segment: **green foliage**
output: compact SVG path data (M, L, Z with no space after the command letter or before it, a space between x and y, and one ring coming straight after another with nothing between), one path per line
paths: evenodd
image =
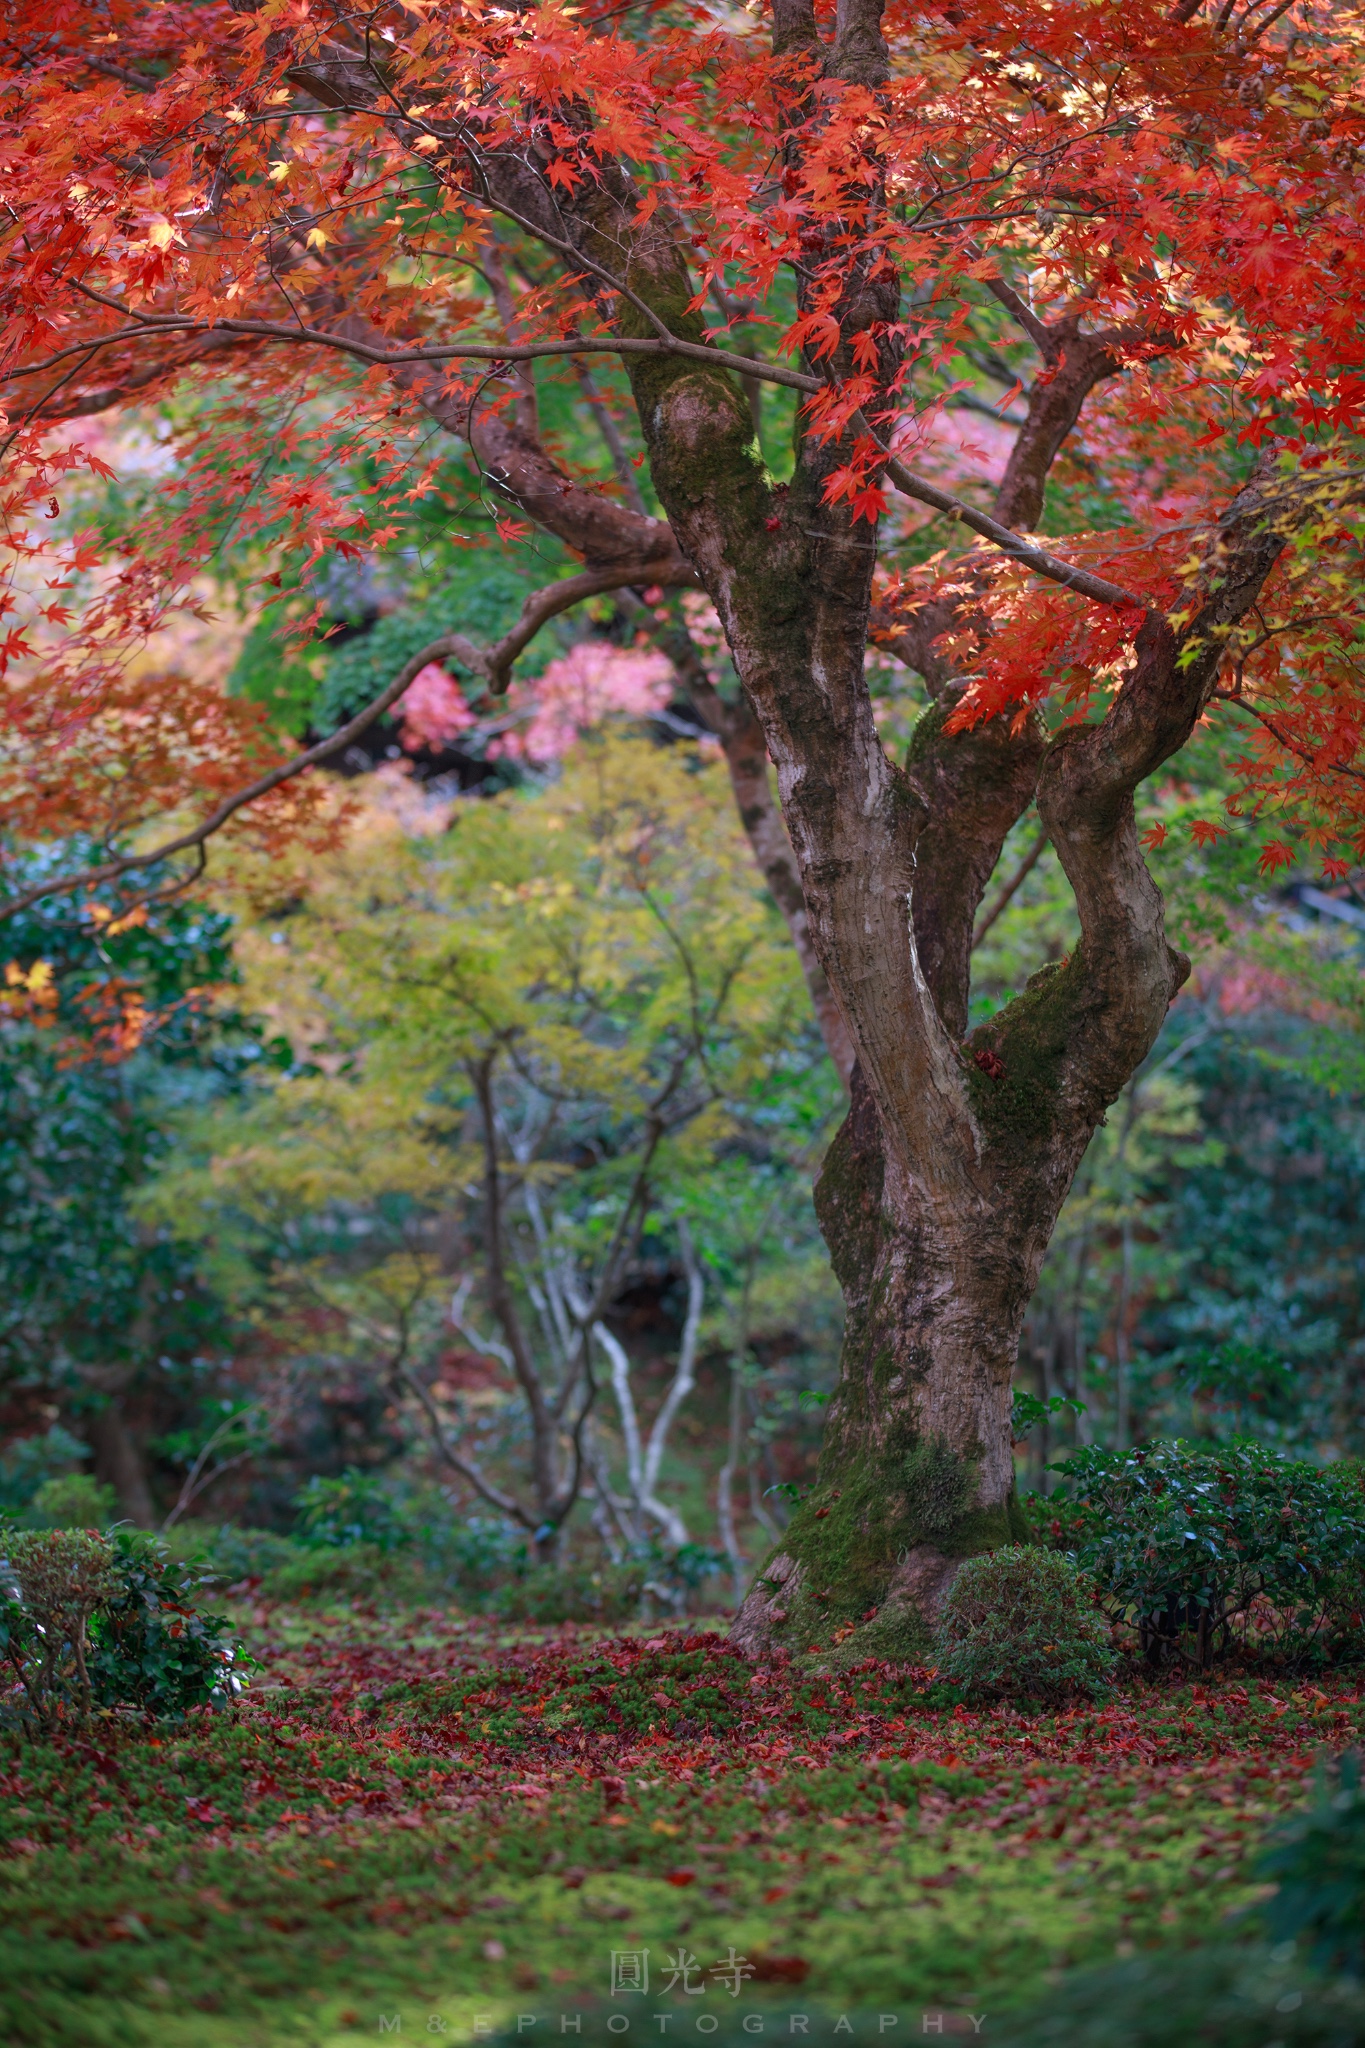
M1049 1246L1021 1348L1021 1369L1036 1396L1082 1398L1088 1412L1074 1427L1060 1414L1035 1427L1034 1483L1062 1442L1096 1436L1116 1448L1151 1437L1184 1436L1222 1442L1242 1434L1317 1459L1365 1446L1351 1360L1365 1332L1365 1300L1357 1254L1365 1211L1365 1127L1359 1103L1315 1078L1313 1050L1329 1027L1263 1005L1246 1015L1224 1013L1215 976L1226 974L1230 1001L1245 977L1257 1002L1263 970L1236 958L1204 963L1213 984L1205 1001L1182 995L1146 1069L1128 1085L1092 1142ZM1315 991L1281 983L1285 1005L1316 1003Z
M0 1459L0 1514L26 1510L40 1489L50 1480L64 1475L70 1467L89 1457L90 1449L59 1424L53 1423L45 1434L21 1438L12 1443Z
M392 1541L384 1544L365 1539L323 1543L236 1524L179 1523L169 1532L168 1549L202 1574L205 1583L229 1590L247 1588L269 1601L295 1601L309 1605L355 1601L400 1607L406 1602L456 1602L471 1613L489 1607L501 1586L525 1567L525 1533L495 1518L460 1515L441 1488L421 1486L387 1495L397 1524Z
M420 1597L426 1588L405 1550L383 1549L366 1542L355 1542L342 1546L320 1546L305 1548L271 1566L264 1574L259 1595L266 1600L324 1605L355 1602L368 1603L383 1599L397 1603Z
M12 1691L9 1703L33 1732L52 1733L65 1714L87 1719L93 1703L88 1651L90 1618L115 1592L116 1584L109 1544L95 1533L55 1529L47 1532L10 1531L0 1538L0 1648L8 1662Z
M105 1707L133 1706L155 1720L180 1721L192 1708L228 1705L243 1689L243 1661L226 1617L201 1612L199 1603L206 1575L171 1555L165 1544L141 1532L119 1529L112 1532L110 1565L113 1582L94 1619L89 1669L95 1699Z
M49 1388L77 1414L103 1401L111 1370L127 1383L149 1367L184 1376L223 1339L222 1317L206 1296L196 1259L171 1226L150 1232L132 1217L132 1200L169 1148L172 1117L188 1101L207 1101L231 1090L262 1053L259 1034L235 1013L208 1014L207 991L233 981L228 917L187 900L158 904L119 927L116 902L105 890L89 898L78 921L63 904L18 915L7 926L4 954L26 969L41 960L50 966L57 1005L49 1025L6 1013L0 1023L0 1381ZM16 861L16 882L38 880L52 862L91 859L98 850L71 843ZM84 1454L49 1433L45 1455L52 1467ZM12 1504L35 1447L0 1484ZM110 1028L129 1014L145 1020L114 1040ZM143 880L152 891L168 879L155 869Z
M546 1624L574 1621L616 1625L637 1617L649 1575L647 1564L642 1562L613 1566L538 1566L504 1586L494 1599L495 1610L510 1620Z
M1358 1571L1365 1554L1365 1520L1359 1493L1331 1471L1285 1460L1263 1446L1243 1441L1214 1451L1176 1440L1118 1454L1093 1448L1077 1452L1057 1467L1076 1488L1070 1532L1078 1561L1095 1576L1112 1617L1136 1621L1144 1645L1154 1660L1173 1650L1207 1664L1259 1601L1262 1625L1288 1650L1301 1652L1322 1629L1328 1592L1342 1572Z
M1356 1984L1322 1979L1277 1950L1234 1946L1223 1941L1185 1953L1160 1951L1079 1973L1051 1987L1037 2004L1011 2018L1007 2048L1206 2048L1342 2048L1356 2048L1365 2034L1365 1996Z
M1166 1186L1167 1201L1155 1216L1167 1277L1136 1332L1134 1401L1146 1435L1249 1435L1312 1456L1365 1448L1352 1361L1365 1330L1365 1303L1358 1252L1365 1212L1365 1127L1359 1101L1333 1092L1305 1070L1320 1028L1295 1016L1264 1011L1224 1021L1212 1001L1185 1024L1181 1071L1198 1090L1201 1121L1218 1152L1181 1168ZM1114 1287L1113 1264L1096 1263L1094 1285Z
M1348 1752L1319 1779L1317 1801L1274 1836L1260 1860L1260 1873L1277 1887L1261 1911L1273 1939L1298 1944L1316 1965L1365 1977L1365 1793L1362 1789L1359 1752Z
M248 633L228 681L230 692L263 704L284 729L300 737L308 730L329 733L373 699L419 649L446 632L460 632L481 645L497 639L515 622L527 593L547 581L544 561L525 561L517 552L492 554L462 548L449 555L434 589L406 592L407 601L374 614L381 592L357 590L349 598L343 586L330 593L329 624L335 638L320 637L301 647L287 644L278 607L272 607ZM525 673L535 673L554 650L554 638L548 635L521 664ZM295 616L303 609L301 600L293 605Z
M273 1531L227 1523L217 1526L181 1521L167 1535L167 1545L172 1555L199 1566L214 1583L227 1586L261 1579L276 1568L303 1555L301 1548L292 1538Z
M165 1545L144 1533L117 1529L110 1536L65 1529L41 1532L8 1531L0 1555L0 1656L7 1660L11 1689L7 1705L33 1733L51 1734L65 1722L85 1723L94 1708L133 1708L156 1720L178 1720L194 1707L227 1704L241 1689L238 1651L225 1618L200 1612L198 1601L205 1575L171 1556Z
M297 1498L298 1519L305 1543L312 1547L341 1548L363 1544L385 1553L412 1543L412 1532L405 1525L391 1493L377 1477L350 1466L338 1477L313 1476Z
M444 632L459 631L481 645L497 639L514 623L533 583L502 556L466 555L437 597L383 616L368 632L345 641L326 660L324 674L310 708L310 723L320 731L331 731L376 696L413 655ZM526 664L528 672L535 672L553 650L553 641Z
M57 1529L101 1529L113 1520L116 1508L116 1494L112 1487L98 1482L89 1474L75 1473L55 1476L43 1482L34 1495L25 1518L33 1526Z
M1182 1382L1195 1399L1215 1408L1233 1423L1233 1433L1243 1433L1255 1418L1270 1423L1291 1423L1301 1406L1301 1391L1296 1373L1288 1361L1266 1346L1230 1339L1218 1344L1193 1344L1172 1354Z
M1077 1693L1092 1696L1104 1690L1113 1675L1116 1661L1103 1618L1096 1610L1093 1585L1067 1558L1033 1545L1017 1545L969 1558L962 1564L944 1603L936 1642L940 1675L979 1696L1058 1699Z
M1044 1400L1023 1389L1016 1389L1012 1398L1011 1421L1012 1435L1016 1444L1025 1439L1037 1426L1050 1418L1067 1412L1084 1413L1084 1404L1068 1397L1057 1395Z

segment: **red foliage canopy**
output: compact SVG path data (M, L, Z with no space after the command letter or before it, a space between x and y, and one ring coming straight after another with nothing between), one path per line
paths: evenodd
M666 526L630 504L629 462L600 479L570 473L533 433L525 364L684 354L799 395L809 429L840 446L827 491L877 528L887 565L876 630L892 640L917 630L974 680L956 716L964 723L1054 694L1084 717L1122 671L1148 610L1177 614L1218 553L1220 519L1259 451L1273 451L1280 479L1265 503L1287 542L1255 608L1228 634L1216 712L1243 728L1240 808L1274 817L1270 864L1306 835L1332 872L1365 852L1359 411L1365 388L1362 33L1354 16L1304 0L957 0L886 8L890 84L829 75L786 1L725 15L684 0L512 10L461 0L341 8L337 0L55 0L8 10L0 118L0 373L9 420L1 676L9 739L0 767L7 830L19 838L87 831L116 858L159 815L186 814L195 840L245 786L291 764L255 710L190 677L150 675L136 657L173 609L189 602L223 534L271 530L281 563L382 548L404 507L432 485L431 420L469 441L516 531L539 520L582 557L593 588L691 581ZM940 430L949 411L1014 374L999 348L1027 340L1037 349L1036 387L1054 391L1073 470L1105 528L1037 539L1042 483L1005 527L967 483L945 484ZM74 421L163 398L184 379L196 400L176 413L177 483L131 543L44 542L72 473L90 461ZM573 223L585 192L631 193L638 227L663 221L688 253L693 298L664 310ZM900 310L842 350L840 310L856 280L901 279ZM975 530L977 543L907 569L896 565L926 506ZM252 813L267 836L307 820L309 783L280 776ZM283 434L293 461L264 470L282 432L261 401L289 377L299 397ZM1030 426L1015 440L1007 473L1028 480ZM482 670L505 688L507 649ZM346 458L367 453L364 489Z

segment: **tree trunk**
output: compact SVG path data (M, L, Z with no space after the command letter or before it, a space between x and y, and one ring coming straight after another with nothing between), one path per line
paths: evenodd
M96 1478L114 1487L123 1515L140 1528L152 1529L156 1518L140 1452L124 1421L117 1396L110 1395L102 1408L91 1411L86 1422L86 1430L94 1456Z
M847 1319L838 1386L827 1414L816 1487L798 1508L777 1552L758 1577L735 1629L741 1648L827 1646L833 1629L855 1625L860 1653L923 1659L931 1647L929 1626L961 1556L1028 1536L1014 1493L1009 1392L1024 1314L1036 1275L1037 1259L1020 1260L1007 1244L994 1245L966 1218L947 1228L906 1188L890 1184L875 1104L856 1068L850 1113L827 1158L816 1188L817 1212L845 1298Z
M829 41L811 0L774 0L773 49L812 90L787 102L775 151L798 196L843 105L841 176L857 200L845 221L801 200L797 296L801 312L835 320L838 344L805 372L867 392L861 410L822 427L813 404L797 413L792 476L779 486L763 461L741 375L682 351L630 352L625 364L666 525L575 483L512 418L452 396L445 371L414 364L395 373L440 422L469 438L492 487L594 564L638 563L641 583L695 579L715 604L751 712L713 704L703 711L723 736L740 814L798 948L831 1052L850 1080L851 1111L820 1180L820 1216L849 1306L846 1341L817 1483L751 1591L737 1628L745 1647L824 1640L832 1621L852 1622L868 1642L921 1648L956 1557L1021 1532L1013 1497L1009 1391L1022 1317L1059 1209L1096 1125L1150 1048L1189 965L1166 944L1161 902L1138 847L1133 792L1188 740L1292 527L1313 516L1311 495L1276 487L1274 448L1194 547L1174 614L1101 581L1088 598L1117 609L1127 641L1103 715L1048 736L1026 709L953 731L962 685L951 666L990 654L980 572L969 553L912 617L878 622L935 697L902 764L882 747L864 669L877 550L876 521L854 515L847 493L851 446L903 412L903 291L884 244L862 231L885 205L877 126L864 112L889 83L879 0L839 0ZM495 144L479 158L485 190L525 231L583 266L577 282L619 336L697 346L705 336L691 254L665 208L647 209L630 166L609 160L570 192L553 188L534 153ZM1083 302L1046 325L1001 277L982 281L1041 358L992 514L1017 560L1042 512L1050 469L1095 386L1178 339L1141 323L1085 333ZM1075 894L1082 936L1073 957L1036 975L1023 995L969 1034L969 968L974 922L1009 831L1033 801ZM359 61L334 55L291 74L329 105L380 89ZM771 813L767 762L774 770L782 820ZM916 495L903 467L886 474Z

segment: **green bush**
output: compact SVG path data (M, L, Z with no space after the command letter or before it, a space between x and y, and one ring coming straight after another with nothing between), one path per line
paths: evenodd
M204 1580L229 1589L253 1581L262 1581L271 1571L298 1558L312 1555L293 1539L273 1531L187 1521L175 1525L165 1536L171 1555L193 1564L206 1576Z
M419 1571L402 1555L365 1542L342 1546L300 1550L265 1573L260 1588L261 1597L273 1601L308 1603L364 1600L418 1598L430 1590Z
M117 1529L110 1538L85 1530L15 1531L6 1532L0 1552L0 1652L12 1680L8 1704L32 1732L50 1734L64 1720L86 1721L94 1708L135 1708L157 1719L179 1719L193 1706L226 1704L241 1688L237 1649L224 1618L200 1612L197 1601L204 1575L170 1556L165 1544L141 1532Z
M116 1529L111 1538L111 1564L116 1587L93 1618L90 1670L95 1699L107 1706L133 1705L156 1719L181 1719L191 1707L225 1705L242 1690L241 1660L226 1617L201 1612L197 1603L208 1576L200 1569L172 1557L166 1544L142 1532Z
M84 1473L70 1473L49 1478L38 1488L29 1504L25 1518L33 1526L55 1529L103 1529L114 1519L117 1509L117 1498L113 1488Z
M351 1466L339 1477L313 1476L295 1501L303 1540L313 1546L338 1549L362 1544L384 1552L410 1545L412 1536L391 1493L378 1478Z
M526 1567L527 1540L524 1532L505 1519L477 1515L463 1516L454 1509L449 1497L440 1487L426 1486L415 1489L403 1502L403 1522L412 1530L414 1552L435 1589L457 1598L461 1606L477 1612L488 1608L495 1600L500 1587Z
M979 1695L1052 1699L1075 1693L1096 1694L1111 1677L1115 1663L1107 1626L1094 1605L1093 1588L1067 1557L1036 1546L1012 1546L970 1558L962 1565L944 1603L937 1639L937 1662L942 1677Z
M13 1530L5 1532L0 1560L0 1649L11 1675L11 1704L33 1732L50 1733L66 1712L87 1718L93 1704L88 1652L91 1617L116 1588L110 1549L105 1539L85 1531L55 1530L42 1532Z
M1349 1752L1320 1780L1316 1803L1273 1835L1260 1860L1258 1874L1275 1882L1277 1889L1262 1911L1266 1926L1277 1940L1294 1940L1321 1966L1365 1975L1365 1794L1362 1790L1359 1757Z
M638 1614L649 1572L643 1562L594 1569L584 1566L558 1568L550 1565L536 1566L500 1590L493 1603L497 1612L509 1619L542 1624L576 1621L610 1624L630 1620Z
M0 1457L0 1513L20 1513L26 1510L44 1483L91 1456L89 1448L59 1424L54 1423L44 1435L17 1439Z
M1095 1577L1111 1617L1136 1622L1144 1650L1155 1664L1173 1652L1206 1668L1216 1652L1226 1649L1238 1622L1249 1627L1255 1602L1257 1626L1285 1653L1301 1657L1324 1631L1330 1603L1346 1578L1358 1577L1365 1554L1365 1517L1359 1492L1329 1470L1286 1460L1263 1446L1245 1441L1214 1449L1174 1440L1120 1453L1083 1449L1055 1467L1072 1481L1076 1497L1065 1511L1069 1542L1078 1563Z

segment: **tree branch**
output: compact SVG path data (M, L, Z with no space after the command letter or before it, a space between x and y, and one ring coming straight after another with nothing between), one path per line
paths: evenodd
M1047 831L1040 831L1011 878L1005 883L996 899L977 925L972 940L972 951L976 950L1008 906L1041 857L1049 842Z
M1041 576L1101 603L1133 611L1148 611L1150 601L1077 566L1069 565L1036 544L1028 541L993 518L978 511L910 471L887 450L859 412L853 422L873 439L886 456L886 471L891 482L904 495L944 513L993 543L1000 551Z
M432 1438L440 1456L475 1488L482 1498L531 1532L540 1525L538 1518L528 1515L519 1502L486 1478L477 1465L463 1457L449 1442L441 1419L428 1391L407 1367L399 1367L398 1376L423 1408Z
M45 899L93 887L191 850L200 850L240 811L303 772L342 753L397 701L426 665L449 658L485 679L492 695L504 694L509 684L511 665L548 620L591 595L633 584L674 587L696 583L691 570L672 556L660 562L645 562L587 571L547 586L527 597L518 624L489 649L480 648L458 632L443 634L420 650L374 700L332 735L277 766L221 802L201 824L144 853L124 854L32 887L0 904L0 922Z
M1231 634L1253 605L1295 522L1315 516L1312 493L1287 493L1276 485L1277 450L1269 448L1208 539L1188 621L1180 631L1162 614L1150 613L1137 636L1135 660L1102 721L1065 730L1052 742L1038 782L1038 810L1075 895L1082 939L1069 960L1036 976L1031 988L977 1030L969 1044L989 1048L1005 1070L1003 1082L985 1081L977 1092L983 1115L991 1122L992 1086L1008 1084L1012 1061L1049 1076L1046 1088L1035 1078L1034 1126L1024 1152L1006 1125L994 1130L994 1143L1017 1154L1011 1199L1036 1209L1042 1184L1054 1216L1094 1127L1155 1042L1170 1003L1189 972L1189 962L1166 942L1162 899L1142 857L1133 802L1135 789L1186 743L1209 699Z

